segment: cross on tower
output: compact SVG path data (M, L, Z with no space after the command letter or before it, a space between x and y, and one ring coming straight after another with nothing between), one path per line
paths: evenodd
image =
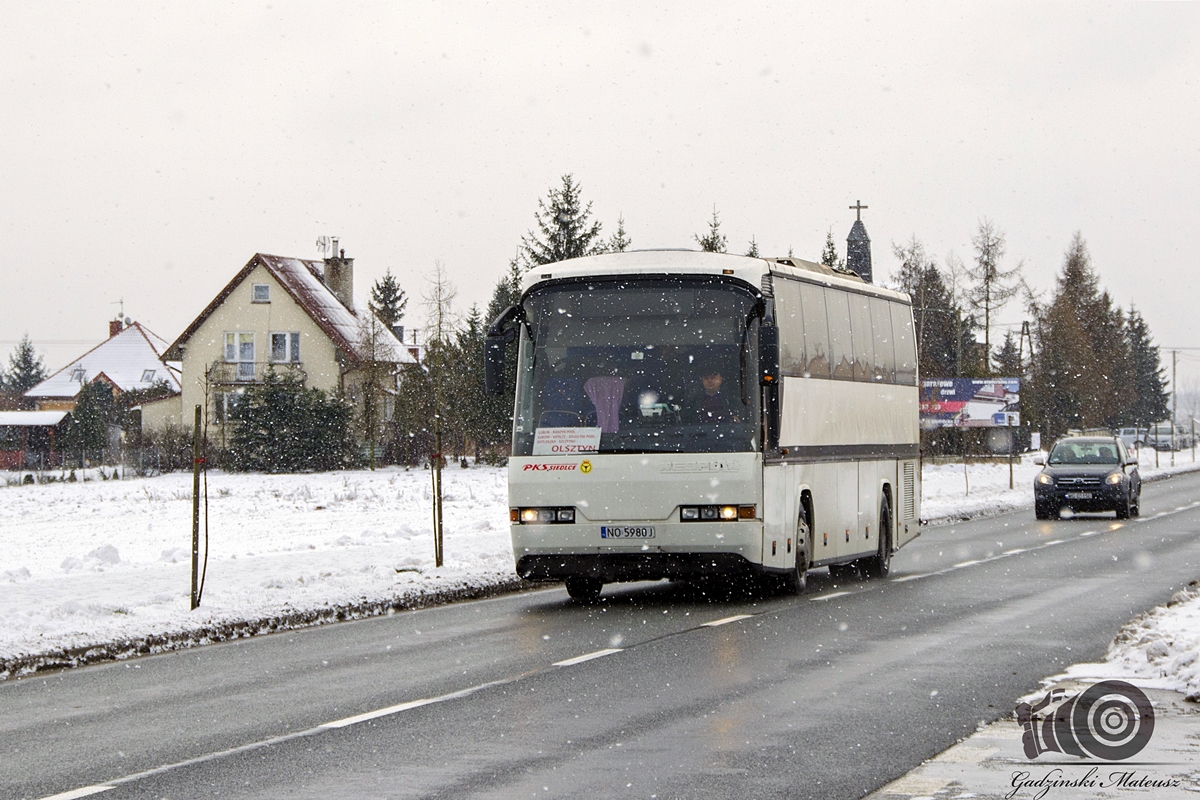
M860 200L856 200L856 206L850 206L849 208L856 211L858 220L861 221L861 210L869 208L866 206L862 205Z

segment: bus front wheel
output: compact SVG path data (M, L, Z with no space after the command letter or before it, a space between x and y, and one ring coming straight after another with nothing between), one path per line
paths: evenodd
M566 590L571 598L580 602L593 602L599 598L604 583L598 578L576 576L565 579Z
M784 576L783 583L784 593L792 595L799 595L805 590L807 577L809 542L809 528L806 511L802 506L796 528L795 539L795 563L792 569Z

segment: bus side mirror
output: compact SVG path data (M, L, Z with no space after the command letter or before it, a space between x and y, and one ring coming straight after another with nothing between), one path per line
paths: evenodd
M763 325L759 331L759 384L766 387L778 385L780 377L780 355L778 327L773 325Z
M487 335L484 346L485 368L484 373L485 391L487 395L496 396L503 393L506 346L511 337L503 335L496 336Z
M507 344L516 338L517 329L510 324L522 318L523 314L520 306L514 305L505 309L495 320L488 329L484 345L484 373L485 393L492 396L498 396L504 393L504 375Z

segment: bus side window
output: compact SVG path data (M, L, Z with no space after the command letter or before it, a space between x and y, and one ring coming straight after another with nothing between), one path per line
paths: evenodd
M853 352L853 379L862 382L870 382L874 378L874 336L871 319L869 297L850 293L847 297L850 306Z
M806 377L829 379L830 375L829 349L829 334L827 324L827 314L824 291L821 287L805 283L800 288L805 347L804 352L808 362L802 374Z
M903 385L916 385L917 355L911 310L909 306L898 303L890 303L891 307L892 328L897 367L896 378L896 383Z
M874 380L881 383L894 383L896 379L896 362L893 344L891 317L888 301L873 296L870 300L870 307L874 340L874 355L875 359Z
M832 366L832 377L836 380L853 380L854 374L853 368L854 356L851 328L849 299L846 293L833 289L825 289L828 320L830 351L830 359Z
M776 324L779 328L780 338L780 359L781 373L788 376L802 376L806 370L807 360L805 356L803 316L801 306L801 285L797 282L779 278L774 284Z

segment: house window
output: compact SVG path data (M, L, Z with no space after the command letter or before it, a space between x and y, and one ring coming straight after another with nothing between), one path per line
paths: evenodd
M237 363L236 376L237 380L254 380L255 345L254 334L249 332L225 333L225 343L224 354L226 363Z
M141 378L141 382L145 383L149 383L153 382L156 371L155 369L148 369L144 370Z
M270 337L271 345L270 360L274 363L300 363L300 334L296 332L271 332Z
M242 396L242 392L214 392L214 418L217 423L223 424L230 419L230 416L235 409Z
M71 381L81 383L81 384L85 382L86 374L85 368L81 367L76 367L71 370L70 377Z
M270 288L269 284L252 284L252 302L257 303L270 303Z

